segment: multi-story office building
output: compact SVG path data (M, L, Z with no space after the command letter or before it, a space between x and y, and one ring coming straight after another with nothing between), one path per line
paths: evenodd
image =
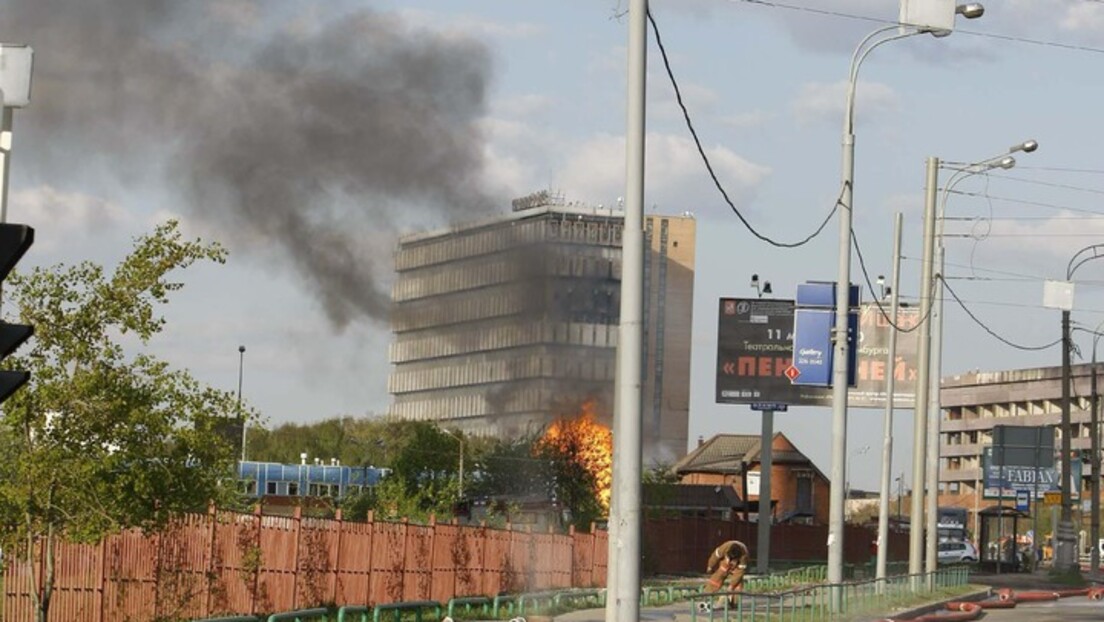
M963 507L973 512L998 503L993 490L987 500L984 493L985 479L983 459L984 447L993 445L993 426L1052 426L1055 430L1055 448L1061 446L1062 374L1061 366L993 372L975 372L942 378L940 437L940 505ZM1092 365L1073 365L1071 369L1071 448L1087 456L1090 448L1091 386ZM1088 499L1087 487L1091 470L1087 460L1081 466L1082 481L1074 483L1075 491L1085 491L1080 499Z
M543 193L515 203L514 212L494 219L401 238L395 257L397 277L392 293L393 300L390 393L394 396L390 414L405 419L438 421L452 428L483 435L512 436L536 432L559 417L573 417L587 400L593 401L600 423L611 424L619 314L623 212L616 210L569 204ZM644 382L643 395L645 460L669 462L686 453L695 231L694 217L688 216L646 216Z

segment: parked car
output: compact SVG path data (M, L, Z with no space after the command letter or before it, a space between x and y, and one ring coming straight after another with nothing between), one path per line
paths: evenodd
M939 563L970 563L978 561L979 557L976 547L971 543L967 541L946 541L938 544L937 558Z

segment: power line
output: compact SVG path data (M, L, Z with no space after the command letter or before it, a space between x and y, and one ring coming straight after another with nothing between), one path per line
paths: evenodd
M847 185L842 186L834 205L825 218L811 234L797 242L779 242L759 232L740 211L733 202L719 179L695 129L673 71L655 19L649 8L647 15L655 36L657 46L660 51L665 69L671 83L685 122L711 179L726 203L749 232L758 239L776 247L785 248L797 248L809 242L820 234L831 220L836 211L842 204L842 198Z
M1012 175L991 173L991 177L1009 180L1027 184L1072 190L1096 194L1104 194L1104 190L1050 182L1029 179Z
M1048 349L1063 342L1061 338L1047 344L1039 346L1027 346L1013 342L997 333L983 322L970 310L953 289L944 279L940 278L943 287L974 322L989 334L998 340L1007 345L1016 349L1027 351L1038 351Z
M1045 47L1093 53L1104 54L1104 49L1090 46L1065 43L978 31L955 29L955 32L976 37L1023 43ZM862 21L888 25L898 24L900 22L866 16L813 8L763 0L728 0L729 2L759 5L770 7L858 21ZM1082 0L1087 1L1100 2L1103 0Z
M978 198L984 198L988 200L1005 202L1044 208L1062 210L1066 210L1081 213L1100 215L1104 215L1104 212L1093 210L1050 203L1024 200L991 195L986 193L980 193L957 190L951 190L949 194Z
M899 332L908 333L916 330L930 315L934 305L929 305L926 313L917 323L910 328L903 328L895 323L896 318L891 319L882 304L881 298L874 290L857 237L856 231L852 228L851 233L852 242L858 259L860 268L868 288L875 303L881 315L886 322Z

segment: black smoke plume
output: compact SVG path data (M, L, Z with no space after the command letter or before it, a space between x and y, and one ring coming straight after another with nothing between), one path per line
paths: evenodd
M483 138L479 130L491 68L490 52L479 42L413 26L392 15L365 10L337 16L318 16L327 4L240 0L181 1L175 0L5 0L0 29L4 41L30 44L36 49L32 105L17 116L21 158L31 161L39 178L58 178L77 161L97 161L125 184L152 174L163 175L189 208L215 226L233 247L286 257L338 327L360 318L386 319L390 301L376 277L390 269L388 235L404 224L439 224L471 216L493 203L483 183Z

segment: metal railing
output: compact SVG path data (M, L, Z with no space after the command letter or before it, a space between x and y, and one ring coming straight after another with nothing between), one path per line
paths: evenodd
M831 620L858 613L884 611L909 598L943 589L966 586L969 578L969 567L952 567L929 573L914 575L903 574L885 578L832 584L823 583L780 592L768 592L758 593L750 591L722 592L699 596L693 599L690 615L692 622L721 620L738 622ZM719 601L719 607L712 606Z

